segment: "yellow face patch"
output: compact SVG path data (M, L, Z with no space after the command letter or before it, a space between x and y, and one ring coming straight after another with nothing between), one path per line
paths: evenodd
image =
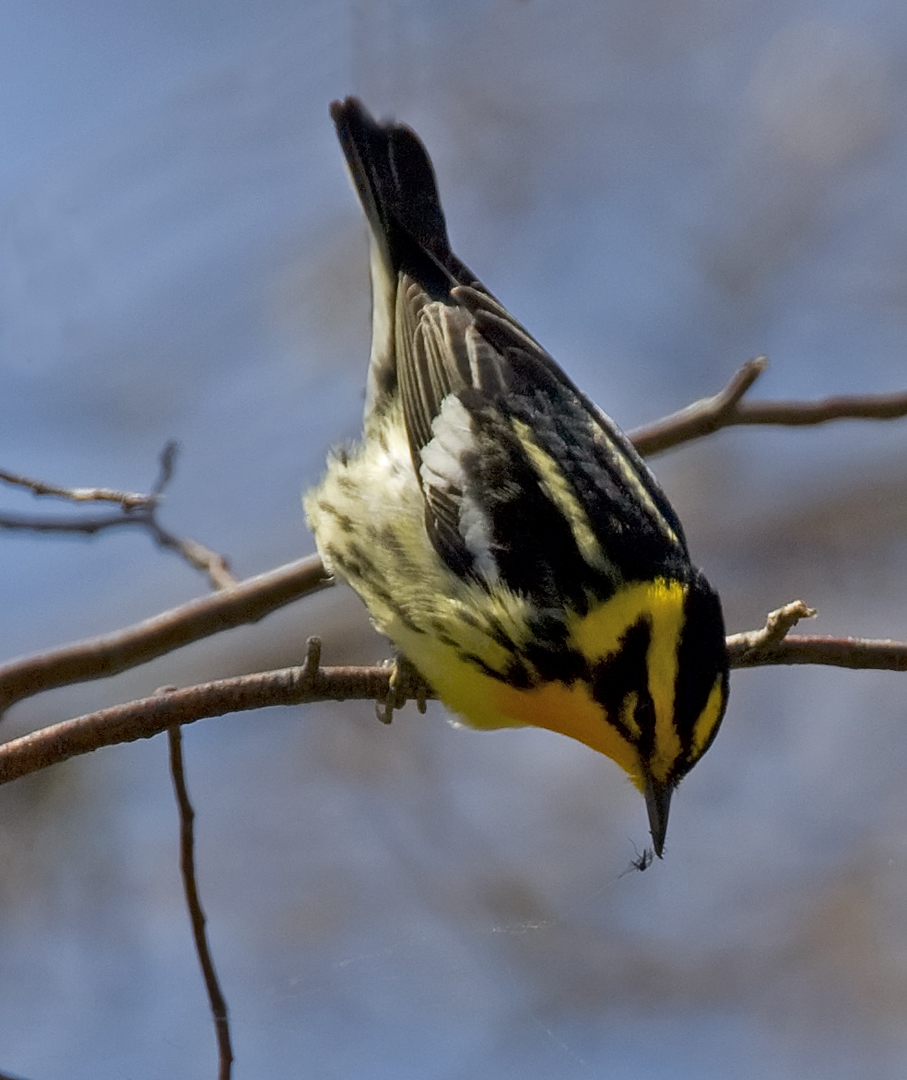
M723 679L720 675L714 683L705 707L694 724L692 744L695 759L700 758L709 744L722 715L724 703Z
M648 766L655 780L664 781L671 775L682 752L682 748L674 716L679 644L684 622L683 607L686 589L677 582L656 581L650 589L649 599L652 605L652 626L648 657L648 680L655 711L655 731L654 750Z
M623 587L607 600L598 604L586 615L569 617L570 644L577 649L592 663L616 654L628 629L643 619L649 622L655 627L665 624L678 629L683 619L683 606L686 588L678 582L660 578L653 581L636 582Z
M571 644L592 663L618 654L628 629L642 621L649 625L650 637L646 660L649 693L654 706L655 726L653 753L648 764L654 780L667 780L683 751L674 720L674 710L678 661L677 652L684 621L685 586L678 582L661 578L653 581L630 584L583 616L576 617L569 623ZM626 699L622 713L628 711Z

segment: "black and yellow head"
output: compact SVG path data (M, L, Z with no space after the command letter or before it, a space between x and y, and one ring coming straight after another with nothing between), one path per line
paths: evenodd
M604 718L616 736L625 769L645 796L655 852L662 855L671 797L680 780L702 756L713 741L725 711L728 688L728 664L722 615L718 598L701 573L695 570L687 583L660 579L629 587L616 603L629 599L639 601L635 621L625 629L617 651L601 658L592 670L593 698L602 706ZM592 645L587 636L583 636L586 649Z
M561 732L603 753L621 766L645 797L656 855L662 855L672 792L711 745L725 711L728 688L728 661L719 599L701 573L693 568L685 580L661 577L623 584L608 599L593 601L581 613L568 611L566 619L550 619L546 627L536 624L529 644L512 652L514 659L503 683L492 695L501 712L521 722Z

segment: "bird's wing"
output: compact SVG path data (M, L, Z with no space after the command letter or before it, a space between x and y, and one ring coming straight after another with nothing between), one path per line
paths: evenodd
M427 530L439 554L455 572L490 580L500 577L521 591L554 595L568 591L568 580L585 580L595 564L602 575L613 575L613 562L644 575L652 564L664 565L666 547L687 556L681 525L650 472L614 423L580 392L549 355L451 251L430 157L416 134L404 124L376 122L355 97L332 104L331 114L373 236L373 408L380 413L383 403L400 398L413 460L425 497ZM617 559L604 555L618 546Z

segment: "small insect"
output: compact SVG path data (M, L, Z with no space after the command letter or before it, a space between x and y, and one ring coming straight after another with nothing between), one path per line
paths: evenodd
M652 848L646 848L640 853L634 843L633 846L636 857L630 863L626 870L622 872L619 876L619 879L634 871L644 871L654 862L655 854Z

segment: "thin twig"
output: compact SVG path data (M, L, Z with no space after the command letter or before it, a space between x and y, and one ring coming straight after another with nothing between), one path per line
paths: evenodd
M727 637L727 643L731 667L740 668L770 665L814 664L859 669L907 671L907 642L884 639L879 640L815 635L790 635L789 631L802 619L815 617L816 611L798 599L768 614L765 627L758 630L739 633Z
M746 362L723 389L711 397L699 400L660 420L629 433L630 440L642 455L651 456L684 442L710 434L726 426L742 398L768 366L767 357L757 357Z
M148 506L156 502L157 494L148 494L124 492L115 489L99 487L65 487L0 469L0 481L10 485L25 488L37 496L52 496L76 502L107 502L114 503L126 509L131 509Z
M193 540L174 536L158 523L156 513L163 493L173 476L178 444L170 441L160 455L158 476L149 495L139 495L102 488L67 488L0 471L0 480L31 490L35 495L56 497L78 502L116 503L121 513L79 518L31 518L13 515L0 516L0 528L21 529L37 532L62 532L89 535L124 526L145 528L159 546L175 551L194 567L207 573L213 586L220 590L233 589L237 584L224 557ZM170 752L170 767L180 820L180 867L196 952L207 992L218 1045L219 1080L229 1080L233 1061L227 1005L219 984L206 933L206 921L199 895L195 869L194 842L194 815L185 780L181 732L178 725L167 728ZM82 643L82 652L91 653L93 662L103 661L109 642ZM162 626L150 627L146 624L143 631L146 644L162 632ZM28 681L28 662L19 666L19 676ZM44 676L54 676L52 665L43 669ZM56 655L66 669L65 656Z
M49 496L76 502L106 502L115 503L125 510L152 507L156 505L173 476L179 448L177 441L169 440L160 453L158 476L149 494L124 492L116 489L101 487L73 487L58 485L0 469L0 481L29 490L37 496Z
M723 428L732 426L773 424L787 426L814 425L840 419L864 419L883 420L907 417L907 392L873 395L832 397L812 402L748 402L741 400L769 364L764 356L745 363L724 389L652 424L634 430L628 437L643 456L652 456L682 443L707 436Z
M78 534L92 536L98 533L122 527L136 527L147 528L148 514L140 511L127 514L119 513L110 513L76 517L68 516L44 516L38 517L27 514L6 513L0 514L0 529L11 531L24 531L38 533Z
M228 588L238 583L236 577L230 572L228 559L190 538L179 538L162 527L157 520L155 504L147 507L118 514L74 517L38 517L16 514L0 514L0 529L11 531L24 531L36 533L54 533L93 536L101 532L122 528L142 529L147 531L159 547L173 551L179 555L194 568L207 574L213 587L220 589Z
M735 411L731 424L761 425L808 426L840 419L864 419L879 420L898 419L907 416L907 392L897 392L889 394L841 396L829 397L812 402L782 401L763 401L741 402Z
M241 582L235 586L193 601L111 634L76 642L59 649L11 661L0 666L0 714L16 702L45 690L111 676L132 668L192 642L233 627L258 621L272 611L332 584L318 556L310 556Z
M220 986L206 931L206 917L200 900L195 863L194 812L185 778L181 728L177 726L168 727L169 759L180 824L180 868L196 953L206 989L217 1042L219 1080L230 1080L233 1058L227 1001ZM162 529L155 517L156 501L149 511L149 527L159 545L175 550L192 565L207 572L214 588L224 590L236 585L236 580L230 572L226 558L187 538L179 539ZM171 440L161 454L159 475L152 489L155 499L159 498L172 478L176 463L177 444Z
M159 472L150 494L127 493L107 488L71 488L52 484L0 470L0 480L31 490L35 495L56 497L76 502L117 503L120 513L78 517L40 517L18 514L0 514L0 529L41 533L54 533L93 536L101 532L124 527L145 529L159 547L175 552L194 568L207 574L213 587L221 590L236 584L237 580L230 571L226 557L189 538L179 538L162 527L157 518L161 498L174 473L179 444L171 440L164 447L159 458Z
M206 574L215 589L223 590L236 586L239 582L230 570L229 562L227 558L190 538L179 538L162 528L152 512L145 524L158 546L173 551L179 555L194 568Z
M769 613L764 626L760 630L739 633L727 639L729 648L732 652L736 666L747 666L749 656L773 647L782 641L800 620L816 617L816 610L807 606L802 600L795 600Z
M186 785L183 760L181 730L179 726L168 727L170 769L179 812L180 832L180 867L196 951L204 980L214 1021L218 1049L219 1069L219 1080L229 1080L233 1059L227 1005L218 980L206 933L206 918L201 903L196 879L194 849L194 812Z
M745 668L770 665L822 665L858 670L872 670L907 671L907 642L889 639L872 639L815 635L789 635L780 641L768 643L754 650L746 641L739 645L737 638L749 639L749 634L732 635L728 640L732 668Z

